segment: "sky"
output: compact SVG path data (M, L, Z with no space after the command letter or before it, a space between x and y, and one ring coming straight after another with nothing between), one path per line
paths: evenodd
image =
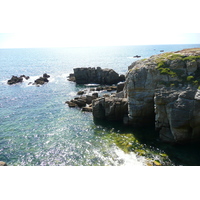
M166 1L154 0L149 1L145 0L55 0L2 0L0 10L0 48L16 48L39 47L52 47L91 46L136 45L161 44L200 44L200 26L198 26L199 13L197 0L184 1L170 0Z

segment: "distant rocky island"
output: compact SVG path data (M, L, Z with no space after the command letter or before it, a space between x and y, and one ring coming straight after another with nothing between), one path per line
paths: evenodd
M200 86L200 48L195 48L191 49L185 49L180 51L163 53L158 55L154 55L149 58L138 60L128 67L128 71L125 78L122 91L110 96L96 97L92 100L92 111L94 119L118 121L122 121L125 125L129 125L137 127L148 126L154 126L159 133L159 136L162 141L176 144L180 144L200 141ZM106 80L107 76L98 76L98 70L92 69L80 68L73 71L75 72L72 76L77 83L85 83L116 84L120 82L119 76L113 76L118 81L99 81L102 80ZM113 70L106 70L110 72Z

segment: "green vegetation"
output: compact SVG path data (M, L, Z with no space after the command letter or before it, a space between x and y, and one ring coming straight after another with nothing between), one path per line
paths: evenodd
M117 146L126 153L129 154L130 152L134 152L135 153L137 157L144 157L145 159L145 164L149 166L158 165L158 166L163 165L171 165L171 162L167 154L151 147L149 147L145 144L139 141L140 140L136 138L135 135L129 132L130 133L125 133L115 132L115 130L116 129L112 128L109 134L102 134L102 137L107 140L110 141L110 145L116 144L115 145Z
M188 76L187 79L188 82L192 81L194 78L194 76Z
M178 75L168 67L170 66L168 65L163 61L161 61L158 63L157 64L156 70L157 68L159 70L161 74L165 74L171 76L171 77L175 77Z
M184 84L186 81L194 85L198 85L200 80L200 73L195 75L196 76L189 76L185 77L184 74L184 70L182 69L170 69L170 67L168 63L167 65L167 60L171 60L171 61L175 60L182 61L187 61L196 62L199 58L200 60L200 56L185 56L177 53L169 52L170 53L166 53L159 55L161 56L156 57L155 61L157 64L157 65L156 69L159 70L160 74L167 75L173 78L173 77L177 77L180 81L178 82ZM173 82L167 85L173 86L178 85Z
M200 56L190 56L183 58L183 61L190 61L194 62L198 59L200 59Z

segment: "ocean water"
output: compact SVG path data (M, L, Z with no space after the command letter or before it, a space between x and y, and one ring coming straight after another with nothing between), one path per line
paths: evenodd
M67 80L67 76L73 72L73 68L80 67L92 67L111 68L120 74L126 74L129 65L137 59L132 57L135 55L141 55L141 59L155 54L159 54L160 50L169 51L174 51L186 48L200 47L200 45L145 45L143 46L98 47L52 48L18 49L0 49L0 161L5 161L8 165L31 166L96 166L122 166L127 165L136 166L150 165L154 161L167 165L196 165L200 163L199 158L199 152L197 148L185 147L171 147L164 145L155 144L154 140L150 136L155 135L153 130L137 129L137 130L132 127L124 127L120 124L110 123L95 123L91 113L85 113L78 109L68 107L65 102L74 98L79 90L87 88L85 86L76 84ZM6 81L14 75L18 76L23 74L31 77L30 79L15 85L8 85ZM29 83L46 73L51 76L48 83L39 87L29 84ZM179 153L176 155L171 153L175 151ZM192 158L190 152L194 154ZM186 156L189 160L185 159Z

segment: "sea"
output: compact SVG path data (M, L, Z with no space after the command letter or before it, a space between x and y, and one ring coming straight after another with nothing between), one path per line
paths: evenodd
M129 66L136 60L146 58L156 54L160 54L162 49L165 52L181 50L185 48L191 48L200 47L200 44L182 44L180 45L154 45L128 46L84 47L48 48L24 48L0 49L0 161L4 161L10 166L137 166L160 165L172 166L177 165L200 165L200 149L198 145L191 145L175 146L161 143L154 128L137 128L123 126L123 124L111 122L95 122L91 113L83 112L78 108L70 108L64 103L76 97L79 90L91 90L87 86L74 83L67 80L68 75L73 72L73 68L82 67L97 67L114 69L118 74L126 74ZM49 82L39 87L30 83L45 73L50 75ZM17 76L24 75L31 77L22 83L11 85L6 84L13 75ZM135 54L141 56L141 58L134 58Z

